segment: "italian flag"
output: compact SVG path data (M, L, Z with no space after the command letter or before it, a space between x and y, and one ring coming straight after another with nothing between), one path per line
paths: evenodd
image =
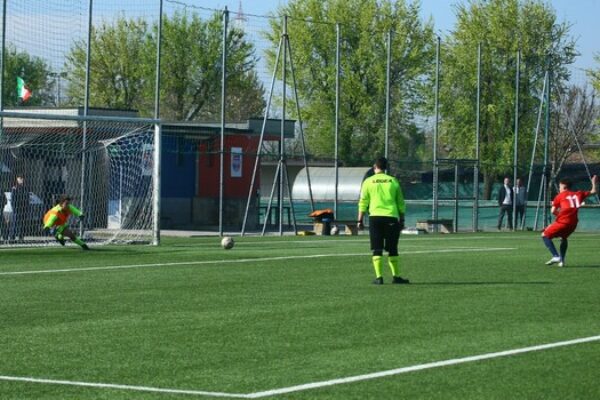
M24 81L21 77L17 77L17 89L18 97L23 103L27 101L31 96L32 94L31 90L27 87Z

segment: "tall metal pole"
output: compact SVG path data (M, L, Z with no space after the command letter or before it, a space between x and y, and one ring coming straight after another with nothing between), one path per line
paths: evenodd
M285 185L283 168L285 168L285 130L286 108L287 61L287 49L288 33L287 29L288 15L284 16L283 29L283 42L282 67L282 113L281 122L280 145L280 158L279 162L282 166L279 170L279 195L278 199L279 213L279 236L283 235L283 214L284 193Z
M385 133L384 154L387 159L389 156L389 136L390 114L390 100L391 96L390 89L391 62L392 54L392 31L390 30L387 35L387 52L386 75L386 99L385 122Z
M535 156L537 148L538 138L541 122L546 93L546 88L548 73L546 70L543 80L543 86L542 90L540 94L540 104L538 110L537 120L535 129L534 140L531 156L528 176L527 183L527 194L529 194L531 186ZM524 213L524 218L528 217L527 216L527 206ZM535 221L537 225L537 208L536 211L536 217ZM538 205L539 207L539 200ZM539 181L542 182L542 180Z
M314 206L314 201L307 157L307 153L306 148L305 139L302 116L300 108L300 103L297 88L297 84L294 65L293 60L292 49L290 44L288 41L289 62L293 85L294 94L294 98L295 102L299 128L300 132L301 143L303 158L304 167L306 171L307 180L310 203L311 207L311 211L315 211ZM294 217L294 228L296 229L295 215ZM293 200L292 202L292 209L293 207ZM289 192L291 193L291 189Z
M433 196L432 219L437 220L438 218L438 203L439 199L438 186L438 176L439 172L437 155L438 151L437 147L439 122L439 109L440 67L440 55L441 39L438 35L437 39L436 54L435 92L435 110L434 108L435 116L433 142ZM437 224L434 224L435 230L437 232Z
M335 98L335 127L334 150L334 158L335 182L334 205L334 217L339 219L338 212L338 205L339 173L339 137L340 115L340 81L341 71L340 48L341 37L340 32L340 25L338 22L336 25L336 72L335 91L336 89Z
M513 189L514 193L513 200L513 230L517 231L517 217L516 213L517 209L517 198L516 194L518 173L518 147L519 139L518 141L519 131L519 100L520 78L520 70L521 52L519 48L517 52L515 87L515 116L514 135L513 164Z
M3 0L2 7L2 36L1 43L0 66L0 112L4 111L4 100L3 102L4 79L5 65L4 61L5 59L6 37L6 20L7 4L7 0ZM3 135L3 126L4 118L0 116L0 139Z
M84 117L87 117L89 112L90 79L91 57L92 24L93 0L89 0L88 21L87 49L86 52L86 64L84 104L83 113ZM87 147L87 121L83 120L82 141L81 172L80 192L81 202L81 208L88 214L90 210L86 210L86 167L87 159L86 155ZM83 221L80 225L80 235L83 235L84 223Z
M221 119L220 142L220 152L219 169L220 173L219 178L219 235L223 235L224 196L224 175L225 139L226 109L226 83L227 73L226 69L227 65L227 41L229 12L226 6L223 13L223 25L222 48L222 58L221 65L222 69L221 80Z
M477 78L476 101L476 126L475 155L474 178L473 199L474 197L473 208L473 219L472 224L474 233L478 231L479 211L479 182L480 160L480 117L481 85L481 59L482 47L481 42L479 42L477 52Z
M152 244L156 246L160 245L161 191L161 176L160 172L161 166L162 127L160 123L154 125L154 134L153 141L154 145L153 172L153 235ZM160 117L160 100L161 78L162 37L163 0L159 0L159 16L157 29L157 33L155 77L155 92L154 117L157 121Z
M278 50L276 54L276 59L274 64L271 83L264 114L262 127L257 146L257 153L254 164L253 170L244 217L241 230L240 235L244 236L246 229L250 206L252 200L254 188L258 171L258 166L260 161L262 148L263 145L267 122L271 105L276 76L282 48L284 44L283 37L280 40ZM269 205L267 214L265 214L265 224L267 223L266 218L268 218L270 213L270 207ZM258 199L259 203L260 199Z
M551 189L548 165L549 163L549 143L550 129L551 87L551 75L550 54L548 57L548 69L546 91L546 110L545 119L544 142L544 160L543 173L545 178L545 182L543 204L543 225L546 226L548 222L549 215L548 214L548 206L550 193Z

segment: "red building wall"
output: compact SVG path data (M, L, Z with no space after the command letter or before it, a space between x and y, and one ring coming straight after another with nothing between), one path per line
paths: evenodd
M225 135L224 178L224 198L247 198L251 182L259 138L255 135ZM219 194L220 164L218 151L220 147L219 136L209 144L199 144L198 177L198 197L218 198ZM257 173L254 189L255 193L260 187L259 174ZM232 154L232 148L241 148L241 154Z

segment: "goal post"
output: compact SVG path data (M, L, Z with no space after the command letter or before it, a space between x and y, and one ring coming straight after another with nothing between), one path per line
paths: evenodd
M58 245L54 238L44 233L42 219L45 212L55 205L62 194L71 197L74 205L81 209L85 217L82 221L73 218L68 222L75 232L80 232L90 244L112 244L141 243L158 245L160 240L160 141L162 130L159 120L138 118L52 114L44 109L45 113L0 111L0 193L3 197L0 244L5 247ZM23 177L23 190L29 193L29 201L11 199L17 176Z

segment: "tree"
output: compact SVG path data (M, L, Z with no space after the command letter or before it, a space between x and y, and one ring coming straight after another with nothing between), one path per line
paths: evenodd
M434 53L433 26L421 20L419 2L383 0L290 0L278 13L289 16L288 29L302 118L306 123L305 130L309 151L317 157L332 157L334 150L334 134L336 59L336 36L335 23L341 23L341 90L339 154L345 165L369 165L375 157L383 154L384 144L386 68L387 51L386 38L388 32L393 30L391 84L390 158L397 159L410 157L408 142L415 137L408 132L419 131L417 138L422 136L415 117L424 106ZM270 69L274 68L277 47L282 33L281 20L272 19L269 32L265 34L274 46L266 53ZM296 117L295 106L290 105L291 114Z
M573 62L575 55L575 42L569 35L569 24L557 22L556 14L549 4L540 0L473 0L456 5L457 22L443 49L443 64L441 98L442 128L442 140L454 148L452 157L463 158L473 158L475 145L476 113L477 47L480 42L482 47L481 96L481 160L484 179L484 198L490 198L492 184L496 175L512 171L514 131L516 53L520 49L522 55L521 64L519 102L519 117L520 132L518 154L520 160L529 159L533 135L524 133L533 132L542 84L546 70L550 69L553 85L560 85L568 76L567 65Z
M37 106L51 104L51 92L52 82L49 76L50 72L50 68L44 60L38 57L34 57L24 51L18 51L14 45L7 45L5 49L4 68L3 94L4 107L14 107L18 105L17 88L17 77L23 78L28 87L32 92L32 97L24 104L27 106Z
M595 55L595 60L598 64L598 68L596 70L592 70L588 71L589 76L591 80L592 84L595 89L597 93L600 93L600 53ZM600 120L598 122L600 125Z
M216 13L206 21L196 14L176 13L171 16L163 18L161 60L161 117L174 120L218 119L220 112L222 33L223 25L220 13ZM138 109L142 115L152 116L154 107L157 25L149 26L144 20L129 20L122 17L111 23L104 22L93 31L91 47L90 105L122 109ZM245 100L245 116L239 111L228 114L244 118L262 113L264 106L262 85L253 73L256 63L253 45L246 40L245 32L236 28L230 28L227 37L228 60L227 67L228 103L238 104ZM75 43L67 59L68 78L70 82L68 92L74 104L81 104L83 100L85 73L86 42L80 41Z
M600 92L600 53L595 55L595 61L599 64L597 69L589 71L589 75L592 81L592 83L596 91Z
M573 85L556 91L556 100L554 109L552 113L551 128L552 135L550 144L551 166L551 181L554 182L559 175L565 162L587 144L597 141L599 135L596 131L600 114L594 93L586 86Z
M104 22L98 27L93 29L91 37L90 84L90 106L105 107L117 109L139 109L143 114L147 114L152 104L152 96L146 100L146 95L150 92L154 84L152 76L154 69L152 62L152 46L153 40L149 33L149 28L146 22L142 20L130 20L120 17L112 24ZM84 103L86 70L87 45L85 40L80 40L75 43L67 57L66 64L67 79L69 83L67 91L71 104L80 105Z

